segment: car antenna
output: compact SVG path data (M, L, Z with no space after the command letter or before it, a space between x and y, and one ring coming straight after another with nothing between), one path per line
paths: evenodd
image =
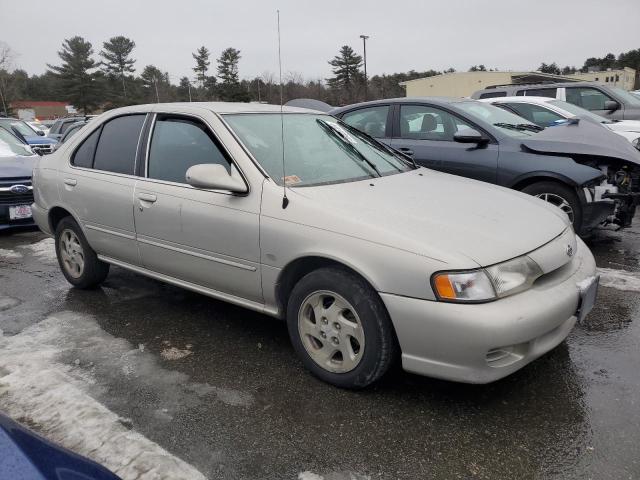
M289 203L289 200L287 196L286 183L285 156L284 127L283 102L282 66L281 57L280 13L277 9L277 21L278 43L279 80L280 86L280 109L281 131L282 157L283 185L283 191L282 208L286 209Z

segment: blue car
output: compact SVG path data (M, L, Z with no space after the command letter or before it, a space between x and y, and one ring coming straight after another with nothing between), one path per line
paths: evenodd
M45 154L52 153L57 142L58 141L44 136L44 132L35 130L25 122L21 120L13 118L0 118L0 126L10 131L19 138L27 143L35 152Z
M103 466L52 443L0 413L0 479L59 480L122 480Z

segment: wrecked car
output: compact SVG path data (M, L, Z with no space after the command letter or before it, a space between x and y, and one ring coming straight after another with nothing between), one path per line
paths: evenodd
M519 116L489 104L463 98L402 98L369 102L333 109L330 113L352 126L400 151L425 167L500 185L531 194L561 208L571 220L577 233L587 237L596 227L610 225L620 228L630 226L640 196L640 152L621 136L593 122L579 120L545 129Z

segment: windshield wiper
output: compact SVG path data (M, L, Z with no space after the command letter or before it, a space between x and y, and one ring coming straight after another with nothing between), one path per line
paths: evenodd
M383 177L376 165L359 151L344 135L342 132L324 120L320 119L316 119L319 125L326 131L331 134L336 138L340 140L344 145L348 147L350 151L356 155L360 160L364 162L380 177Z
M531 124L527 124L523 123L519 124L501 123L499 122L492 125L503 128L515 130L520 131L526 131L539 132L545 129L537 125Z
M372 144L377 147L380 147L392 155L396 156L400 156L402 160L410 163L416 170L418 167L414 158L400 151L393 148L378 140L374 137L369 134L343 122L340 125L355 134L363 136L366 139ZM394 165L391 165L395 168L401 171L399 168ZM392 163L385 159L390 165Z

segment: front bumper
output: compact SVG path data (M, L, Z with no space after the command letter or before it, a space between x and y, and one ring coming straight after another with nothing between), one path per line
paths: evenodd
M555 347L565 339L575 324L581 296L576 283L595 275L595 261L589 249L578 238L576 255L568 264L542 277L527 291L489 303L479 304L457 304L423 300L382 293L381 296L391 316L402 351L402 365L405 370L423 375L468 383L488 383L509 375Z

